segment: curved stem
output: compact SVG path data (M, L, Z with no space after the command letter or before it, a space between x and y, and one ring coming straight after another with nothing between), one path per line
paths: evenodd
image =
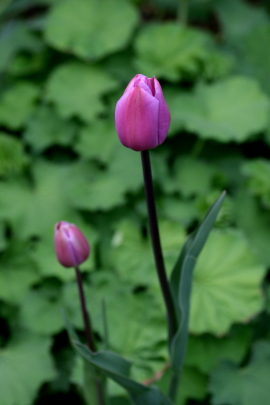
M148 215L149 226L156 268L166 308L169 333L169 341L170 343L177 330L177 319L173 299L167 278L161 246L156 209L152 177L150 158L148 150L141 152L141 156L143 172Z
M87 310L85 297L83 287L82 279L79 267L75 267L77 283L79 292L80 301L83 320L85 329L87 344L89 348L92 352L96 352L96 348L93 336L91 325L90 317ZM104 405L105 403L102 387L101 380L97 377L94 382L95 383L96 397L99 405Z
M91 327L90 319L89 315L87 311L86 304L83 287L82 279L80 271L78 267L75 268L76 273L77 283L79 291L79 293L81 308L83 319L85 330L87 342L89 349L94 352L96 351L93 335Z

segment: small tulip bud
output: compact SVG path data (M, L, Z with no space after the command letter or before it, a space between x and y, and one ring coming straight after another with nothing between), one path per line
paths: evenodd
M116 104L115 117L116 130L120 140L123 145L136 151L142 151L154 148L163 142L166 138L170 124L170 113L164 98L160 84L155 77L149 78L138 73L129 83L123 95Z
M65 267L76 267L85 261L88 257L90 252L90 248L88 242L85 237L79 229L73 224L63 221L56 223L55 228L54 241L56 254L58 261Z

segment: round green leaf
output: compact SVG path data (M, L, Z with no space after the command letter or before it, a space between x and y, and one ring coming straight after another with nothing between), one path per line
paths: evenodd
M72 322L72 323L82 330L83 326L78 291L78 287L76 283L72 282L61 285L54 279L47 279L38 289L30 291L27 293L21 303L21 318L24 324L30 331L45 335L49 335L58 333L65 328L63 316L63 310L65 310ZM84 286L86 296L90 294L86 285ZM74 274L74 269L69 269Z
M249 72L259 80L263 88L270 94L269 76L268 75L270 67L270 56L265 50L269 43L270 39L270 28L269 17L264 23L263 21L250 32L242 43L242 48L243 46L241 57L242 55L241 61L244 69ZM263 63L260 62L263 60Z
M106 120L96 120L90 125L83 128L80 134L80 136L76 144L75 149L81 156L88 158L93 158L108 164L115 148L119 143L118 136L117 138L114 121L110 120Z
M202 372L207 374L218 365L221 360L229 360L235 363L240 364L247 352L251 341L251 329L246 326L239 325L235 325L230 332L228 336L219 338L209 334L204 334L199 336L189 335L187 354L185 360L185 364L198 368Z
M121 49L125 47L138 21L138 16L135 8L128 1L122 0L116 0L112 2L111 0L67 0L55 2L49 14L45 30L45 37L50 44L61 51L71 52L80 57L90 60L95 60Z
M249 188L253 195L260 197L264 206L268 208L270 207L270 185L269 181L270 175L270 164L267 160L261 159L254 159L256 160L251 160L247 162L243 165L242 170L243 174L248 177L248 184Z
M213 167L206 163L198 159L192 159L187 157L185 158L181 158L177 160L174 168L175 174L175 191L180 191L185 197L189 197L193 195L203 195L209 193L211 189L211 187L215 173L216 173Z
M207 392L207 376L194 367L185 366L182 371L181 376L181 389L178 389L177 397L174 405L183 405L187 404L188 399L201 401L206 396ZM170 384L170 370L167 370L156 383L159 388L164 392L168 392Z
M38 88L33 84L29 82L18 82L12 87L11 87L2 94L0 98L0 123L5 126L13 130L17 130L23 126L31 114L34 107L34 104L38 96L39 92Z
M201 64L207 58L208 54L207 46L209 41L209 37L200 31L183 27L176 23L166 23L157 23L145 26L138 35L135 42L135 47L137 51L138 57L136 64L137 69L149 77L155 76L165 78L171 81L176 81L183 76L187 75L196 75L201 69Z
M23 168L27 160L26 154L24 153L23 146L22 142L15 137L9 136L5 133L0 132L0 176L4 174L8 174L11 172L16 172Z
M53 233L54 224L60 220L66 219L67 221L72 222L75 215L64 192L64 185L69 178L68 165L62 165L50 164L44 161L39 161L33 168L32 174L35 184L30 186L24 177L12 178L9 181L0 183L0 217L9 220L14 227L15 234L22 238L41 235L42 236L49 230ZM10 201L19 201L19 204L11 204Z
M168 101L174 125L171 129L171 132L175 132L184 127L188 130L197 134L203 138L216 140L222 142L243 142L251 136L268 128L270 102L268 97L262 91L255 80L244 76L235 76L216 83L208 84L201 84L197 86L193 94L180 94L175 92L174 96L171 95Z
M100 98L104 94L117 88L117 82L110 76L99 68L78 62L70 62L57 67L50 76L47 86L47 99L55 104L61 116L65 118L76 116L87 122L91 121L99 114L103 112L105 107Z
M197 333L210 332L219 335L227 332L231 325L235 322L245 322L257 314L263 308L263 297L261 289L261 283L265 273L265 268L261 264L253 253L242 234L239 232L231 230L223 231L213 230L199 258L195 269L192 290L190 322L189 327L192 332Z
M40 275L37 270L37 266L30 256L29 247L27 244L22 244L18 243L12 245L0 255L0 298L8 302L13 303L18 303L28 289L30 285L32 285L40 279Z
M18 333L19 338L13 341L5 348L0 350L0 370L1 392L1 405L28 405L32 404L40 386L44 383L56 377L52 360L49 353L51 344L50 339L29 334Z
M236 220L238 225L243 231L250 244L256 252L261 261L270 267L270 253L269 249L270 231L270 218L268 210L263 210L258 201L257 201L245 188L238 193L235 203Z
M117 229L112 240L112 258L118 273L125 279L137 285L158 285L158 279L155 269L153 253L151 247L150 239L143 238L139 228L135 223L125 220L118 224ZM178 223L164 220L160 222L160 235L162 244L165 263L168 270L172 268L179 253L179 250L185 238L185 232L183 226Z
M238 368L234 363L228 362L221 363L212 373L210 381L210 391L213 395L212 400L212 405L222 405L226 404L231 405L253 405L257 403L261 405L269 405L269 384L270 362L270 346L268 342L260 342L254 347L252 359L248 365L241 368Z
M69 181L67 185L68 193L71 202L74 207L82 209L95 210L105 210L122 204L125 200L125 194L129 191L137 191L142 184L142 178L139 163L140 155L135 153L129 149L125 148L118 142L111 157L109 166L107 170L98 170L90 164L83 162L76 167L70 172Z
M56 113L54 109L50 107L45 105L37 108L27 124L26 130L24 134L24 139L37 151L41 151L52 145L61 145L65 146L71 144L74 138L76 130L76 126L73 122L61 120L61 119Z
M135 294L131 293L132 285L126 282L121 278L112 273L103 271L98 273L93 274L91 278L91 284L87 290L87 300L94 326L101 336L104 336L104 328L102 316L102 303L104 300L108 331L108 339L109 349L122 355L133 362L132 373L134 378L140 381L146 378L150 378L157 370L163 366L167 358L167 352L165 342L167 333L165 316L160 303L155 298L152 294L145 292ZM144 308L148 308L147 312Z

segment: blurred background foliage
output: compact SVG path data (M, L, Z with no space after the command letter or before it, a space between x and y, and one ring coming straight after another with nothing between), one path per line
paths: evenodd
M88 301L98 342L103 348L104 334L101 305L104 301L109 325L109 348L133 360L133 378L148 383L153 381L165 390L167 381L167 361L165 313L155 273L149 239L139 154L125 148L119 143L114 126L114 108L126 85L136 73L157 77L161 82L172 116L171 128L166 143L151 152L162 241L168 274L176 259L181 245L223 189L227 189L228 195L213 231L195 269L190 322L190 338L182 384L177 404L252 405L269 405L270 343L270 290L267 270L270 264L270 97L270 7L268 1L212 0L2 0L0 4L0 364L0 405L53 405L67 399L79 405L84 404L81 389L82 364L70 348L60 311L64 307L80 333L82 325L73 270L61 268L54 257L53 226L59 220L73 222L85 233L92 246L91 258L82 266ZM130 402L116 385L109 384L110 405L126 405Z

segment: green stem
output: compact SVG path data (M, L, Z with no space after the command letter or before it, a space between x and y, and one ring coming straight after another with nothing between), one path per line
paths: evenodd
M176 403L178 388L180 384L180 379L181 375L179 370L177 373L173 370L171 370L171 375L170 382L169 391L168 395L170 399L171 399L173 403Z
M177 14L177 18L178 22L184 26L186 26L188 22L188 13L189 3L188 5L189 0L179 0L179 2Z
M170 343L177 330L177 319L173 299L167 278L161 246L156 210L155 200L153 186L151 167L149 152L148 150L141 152L141 156L143 172L148 215L149 226L156 268L166 308L169 333L169 341Z
M94 340L91 326L90 317L87 310L85 297L83 287L82 279L79 267L75 267L77 283L78 287L80 300L81 308L82 315L85 329L87 344L89 348L92 352L95 352L96 350L95 344ZM97 378L95 378L95 385L98 405L105 405L104 395L103 394L102 385L100 380L97 376Z

